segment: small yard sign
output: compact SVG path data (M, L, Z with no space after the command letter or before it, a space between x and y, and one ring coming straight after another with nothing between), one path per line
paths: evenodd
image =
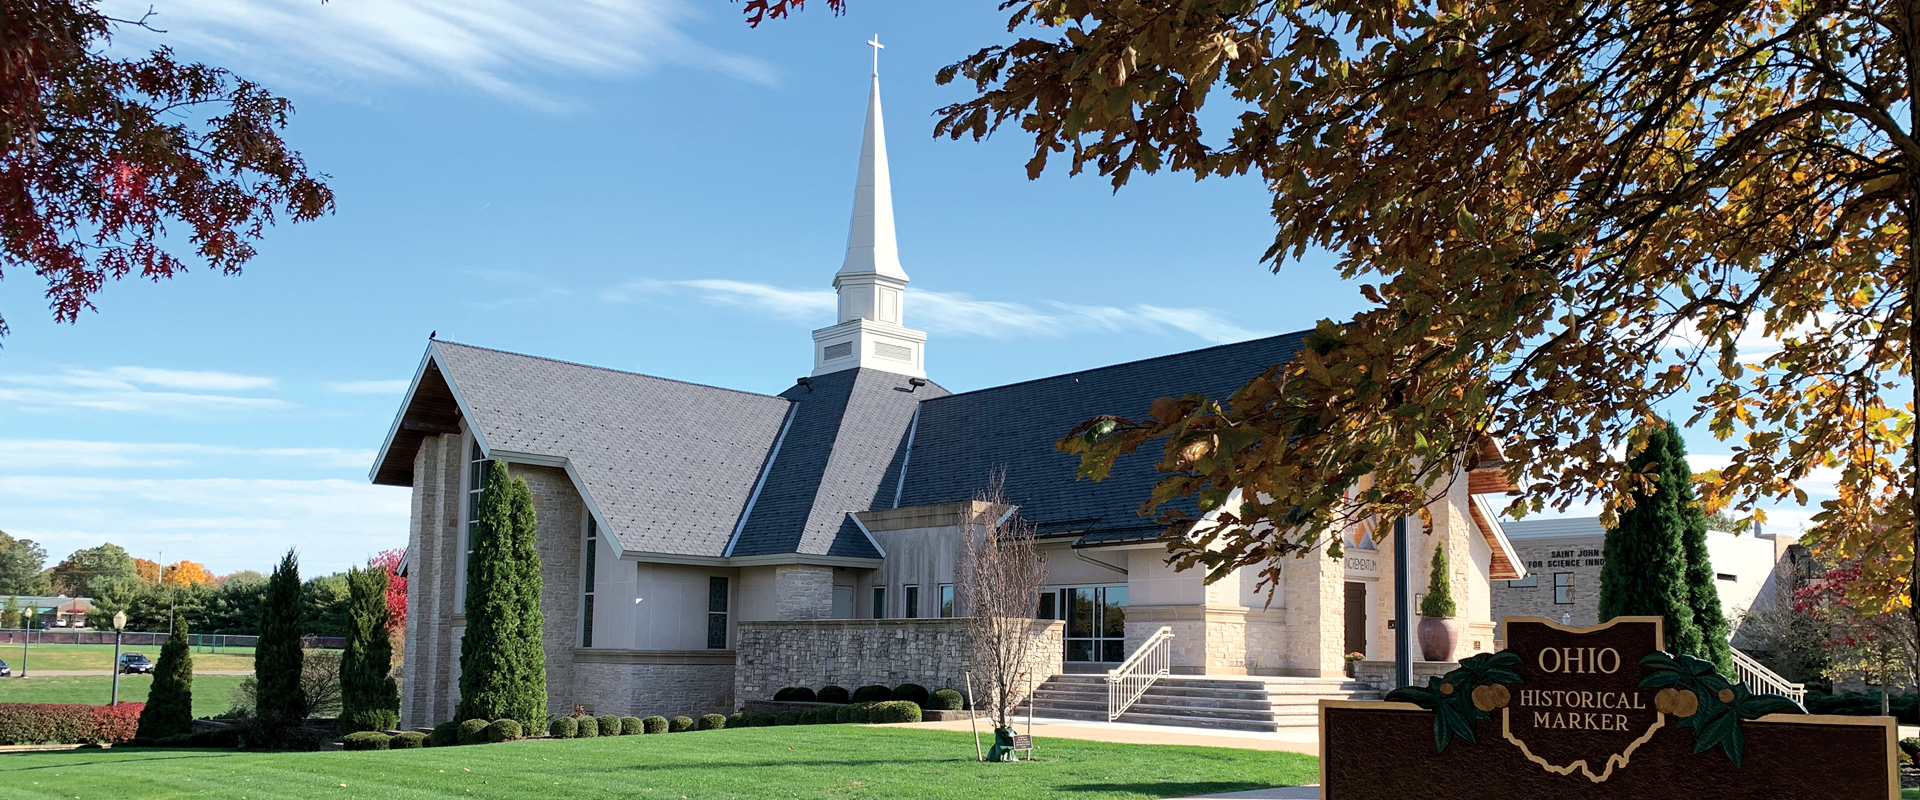
M1894 720L1887 718L1808 716L1799 705L1782 697L1752 693L1749 687L1718 674L1711 663L1664 652L1662 621L1659 617L1622 617L1594 627L1567 627L1543 618L1507 618L1507 650L1468 658L1444 676L1390 694L1387 702L1321 701L1322 793L1327 800L1417 796L1427 800L1483 800L1495 797L1609 798L1630 797L1657 800L1772 800L1789 797L1899 800Z

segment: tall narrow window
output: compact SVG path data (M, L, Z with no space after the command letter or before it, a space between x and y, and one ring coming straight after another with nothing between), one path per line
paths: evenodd
M1554 603L1559 604L1573 604L1573 573L1554 573Z
M940 611L939 616L943 618L950 618L955 616L955 597L953 584L939 584L939 599Z
M469 555L473 552L475 535L477 535L478 517L481 495L491 463L484 459L484 454L477 440L473 443L470 461L466 538L464 550Z
M728 619L729 581L727 577L714 576L709 579L709 605L707 636L707 649L727 649L728 641Z
M903 617L908 618L919 618L919 587L914 585L904 585L903 590Z
M872 591L872 618L877 619L884 619L887 617L886 608L886 587L874 587Z
M593 633L597 546L597 521L589 515L584 548L582 617L581 628L581 647L588 648L593 647Z

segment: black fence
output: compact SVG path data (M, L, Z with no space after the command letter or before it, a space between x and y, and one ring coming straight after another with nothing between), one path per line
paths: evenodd
M114 644L117 632L82 629L59 629L37 630L0 629L0 645L75 644ZM254 648L259 637L250 635L188 634L187 643L195 649ZM128 632L120 633L122 644L126 646L157 647L165 644L171 635L164 632ZM312 649L344 649L346 642L345 637L325 637L309 636L302 639L302 647Z

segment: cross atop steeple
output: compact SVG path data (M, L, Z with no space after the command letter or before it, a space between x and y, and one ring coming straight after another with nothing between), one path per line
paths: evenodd
M899 261L877 70L877 56L882 47L876 34L867 44L874 48L874 63L845 259L833 282L838 296L838 324L815 331L815 376L850 368L870 368L925 378L923 363L924 333L904 327L905 289L909 280Z

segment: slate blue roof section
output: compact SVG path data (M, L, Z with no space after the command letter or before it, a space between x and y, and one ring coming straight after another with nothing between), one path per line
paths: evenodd
M793 421L731 556L792 554L877 558L882 556L847 517L848 512L891 506L891 477L904 456L905 440L916 408L923 400L945 396L947 391L933 384L913 388L907 376L868 369L854 369L813 377L808 387L796 386L781 395L795 404Z
M432 345L438 362L469 413L468 421L492 450L567 458L602 517L601 521L625 550L695 556L721 556L792 404L786 399L440 341Z
M1055 450L1054 443L1078 424L1104 413L1142 420L1154 399L1197 391L1220 400L1269 367L1290 361L1302 346L1305 331L1182 353L928 400L922 404L900 503L903 507L970 499L984 486L992 469L1006 469L1006 496L1045 532L1049 526L1084 535L1138 528L1149 521L1137 512L1161 476L1152 466L1159 460L1157 448L1145 448L1119 460L1108 478L1100 482L1076 480L1078 457Z

